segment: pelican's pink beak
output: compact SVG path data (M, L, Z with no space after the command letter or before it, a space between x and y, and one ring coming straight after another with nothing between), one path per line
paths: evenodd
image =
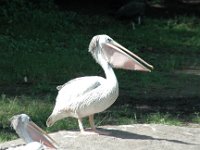
M150 72L153 67L153 66L144 61L144 60L121 45L118 43L114 41L112 41L108 43L104 43L102 46L102 50L106 59L113 67L118 68L126 69L131 70L146 71Z
M30 137L33 141L37 141L40 142L47 147L53 149L57 149L58 147L57 143L43 130L34 123L35 122L30 121L27 125L27 128L26 129Z

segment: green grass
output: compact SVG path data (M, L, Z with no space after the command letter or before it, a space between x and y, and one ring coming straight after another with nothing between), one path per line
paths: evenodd
M83 15L73 12L64 12L56 10L51 4L47 4L49 9L36 9L33 5L24 7L23 0L19 3L15 0L14 4L0 8L0 47L1 51L0 56L0 89L1 93L0 102L0 142L14 139L17 137L11 129L9 119L14 115L22 113L28 114L36 124L49 132L52 132L64 129L68 130L77 129L78 127L76 119L70 118L60 121L50 128L46 128L45 123L53 108L55 99L57 92L55 88L56 86L76 77L90 75L104 75L102 69L97 65L88 52L88 46L92 37L97 34L107 34L117 41L143 58L148 62L155 66L152 73L144 73L119 70L115 70L120 86L120 96L114 105L106 111L96 115L95 121L97 125L115 124L150 123L157 123L179 125L183 125L189 122L200 124L200 107L199 103L200 95L199 89L200 85L200 77L195 75L182 74L174 73L178 70L191 67L195 68L199 68L200 64L199 54L200 56L200 19L196 17L180 16L169 19L159 19L145 18L143 25L136 25L136 29L132 28L131 22L125 21L121 21L109 16ZM24 83L24 76L28 76L28 84ZM84 123L86 127L90 126L85 118Z
M10 126L9 118L10 118L14 115L24 113L28 114L35 123L42 128L48 132L55 132L61 130L78 130L78 126L77 119L71 118L67 118L59 121L49 128L46 127L45 123L53 108L54 102L54 97L48 96L41 98L36 98L26 96L12 97L7 97L4 95L2 95L0 101L1 110L0 111L0 128L2 129L0 132L0 142L11 140L18 138L14 131ZM146 123L174 125L184 125L188 122L199 123L199 113L190 113L187 117L183 115L179 112L164 112L153 110L155 111L147 111L144 109L138 108L128 104L120 105L114 105L109 109L99 114L95 114L95 121L97 126L106 125L120 125L125 124ZM83 122L85 127L90 127L88 122L88 118L84 118Z

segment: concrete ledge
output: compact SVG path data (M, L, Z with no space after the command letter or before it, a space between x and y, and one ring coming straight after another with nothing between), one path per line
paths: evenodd
M55 133L51 133L50 136L54 138L60 146L61 150L69 149L72 150L109 150L148 150L160 150L158 149L167 150L200 150L200 127L182 127L165 125L153 124L136 124L132 125L108 126L103 126L98 129L111 133L108 135L96 135L98 134L84 135L80 134L80 132L76 131L59 131ZM14 146L24 144L24 142L20 139L0 144L0 150L4 150L11 146Z

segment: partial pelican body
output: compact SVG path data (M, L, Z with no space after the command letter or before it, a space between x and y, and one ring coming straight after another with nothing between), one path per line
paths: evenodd
M88 116L89 116L89 120L91 127L93 131L97 132L95 127L93 118L95 113L98 113L103 111L110 107L116 100L118 96L118 82L113 70L112 67L126 69L131 70L150 71L149 67L150 68L154 68L139 57L122 46L113 40L113 39L106 35L98 35L93 37L89 45L89 51L98 64L102 67L105 73L106 78L101 77L97 76L92 76L82 77L71 80L63 85L56 87L59 91L56 99L56 103L54 109L52 113L48 118L46 123L48 127L53 125L57 121L66 117L74 117L78 119L79 127L81 132L85 132L82 123L82 118Z
M36 150L53 149L57 149L58 147L58 146L54 140L39 127L33 122L31 121L29 116L25 114L19 114L21 115L16 115L11 118L11 125L15 130L19 137L23 139L27 144L24 146L22 146L14 148L10 148L10 150L29 150L27 149Z

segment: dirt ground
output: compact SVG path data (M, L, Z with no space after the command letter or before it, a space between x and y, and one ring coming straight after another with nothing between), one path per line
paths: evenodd
M133 125L107 126L99 127L99 130L104 131L109 133L109 135L99 135L95 134L83 135L79 133L81 132L75 131L59 131L55 133L51 133L50 136L54 138L59 145L61 150L69 149L72 150L123 150L121 149L128 150L162 150L200 150L200 126L182 127L165 125L153 124L135 124ZM20 139L4 143L0 143L0 150L6 149L12 146L19 146L25 143Z

